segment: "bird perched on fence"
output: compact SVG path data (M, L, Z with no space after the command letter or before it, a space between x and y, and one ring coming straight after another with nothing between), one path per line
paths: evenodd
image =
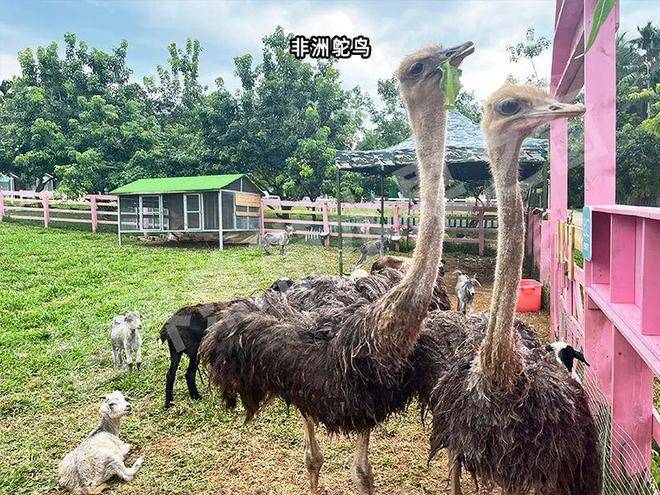
M416 347L431 300L442 252L444 221L444 184L443 180L446 116L438 66L444 59L457 66L474 48L470 42L453 49L444 50L437 46L427 47L406 58L397 70L402 96L407 108L416 140L420 172L421 218L417 246L409 267L401 281L373 299L364 297L353 303L328 306L312 312L299 310L292 306L284 295L266 294L259 303L240 303L232 307L222 321L211 328L200 349L201 359L209 369L211 382L221 388L224 402L232 408L240 397L250 419L271 397L276 396L297 407L302 413L307 436L305 461L310 476L312 491L316 493L323 456L315 435L315 426L321 422L329 431L356 434L357 442L351 473L360 493L372 494L374 490L372 469L368 459L370 430L393 413L404 408L411 399L415 387L410 359ZM384 288L388 286L386 272L346 282L365 285L380 280Z

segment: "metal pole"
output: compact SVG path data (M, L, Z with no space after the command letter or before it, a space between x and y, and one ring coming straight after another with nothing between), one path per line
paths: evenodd
M219 218L218 219L219 239L219 249L222 250L224 249L223 231L222 204L222 192L221 189L218 193L218 201L219 203L218 208L218 212Z
M381 213L380 217L381 231L381 237L382 239L385 233L384 224L384 208L385 202L384 198L385 188L385 181L384 168L381 164L381 178L380 182L381 196Z
M337 223L338 241L339 251L339 276L343 275L343 247L342 224L342 219L341 200L342 202L341 187L340 170L338 166L337 171L336 193L337 211L338 218Z
M121 221L121 196L118 196L117 201L117 223L118 235L119 245L121 248L122 244Z
M410 189L408 201L408 213L406 221L407 226L406 241L406 248L409 252L410 250L410 221L412 202L412 186Z

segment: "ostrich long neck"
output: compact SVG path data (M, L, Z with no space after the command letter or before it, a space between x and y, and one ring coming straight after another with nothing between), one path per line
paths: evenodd
M488 328L479 353L481 370L494 381L504 385L511 384L522 368L522 360L517 350L514 338L513 327L519 282L521 278L524 246L524 222L522 197L518 180L518 162L522 139L516 136L503 142L499 137L497 145L491 147L489 141L489 152L498 206L498 228L497 257Z
M420 176L420 191L421 207L419 233L417 238L415 251L409 268L401 282L381 299L373 315L373 320L376 324L376 334L381 352L391 352L401 355L408 355L413 348L421 329L421 325L427 314L442 254L442 243L444 232L444 182L443 177L446 122L446 111L439 96L438 101L424 105L420 108L409 108L409 115L417 145L417 154Z

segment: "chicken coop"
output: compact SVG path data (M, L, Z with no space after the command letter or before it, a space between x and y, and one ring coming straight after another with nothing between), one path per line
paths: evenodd
M260 204L262 192L249 177L243 174L205 176L140 179L113 190L111 194L118 196L118 233L120 245L124 234L135 234L160 237L172 240L217 240L220 250L227 244L257 243L260 226Z

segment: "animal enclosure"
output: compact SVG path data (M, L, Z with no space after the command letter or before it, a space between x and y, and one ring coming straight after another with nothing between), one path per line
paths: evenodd
M590 32L596 0L557 0L553 49L551 86L553 94L563 100L573 99L582 89L587 110L584 123L585 143L584 177L585 203L582 223L569 219L567 177L569 165L566 121L556 121L551 126L550 203L547 220L533 213L528 220L528 247L540 272L541 280L550 284L552 333L575 346L583 346L591 367L586 369L586 385L599 418L607 461L606 487L621 486L624 480L633 486L634 493L655 493L650 473L652 439L660 443L660 416L653 406L653 383L660 375L660 311L657 301L660 291L660 208L615 205L616 173L616 36L619 18L618 4L603 24L593 47L584 54L584 36ZM584 257L584 269L576 263L578 250Z
M118 196L119 225L118 232L120 243L122 235L127 233L152 234L170 234L176 238L185 237L194 238L206 234L216 236L221 250L226 243L244 243L255 242L259 227L259 216L261 191L248 177L242 174L227 175L165 178L159 179L141 179L116 189L112 193Z
M288 223L296 228L294 235L305 236L319 236L327 246L331 238L337 238L341 229L343 237L356 242L372 239L379 239L383 233L390 232L393 245L408 239L415 240L419 218L419 205L393 201L385 201L384 224L381 228L380 221L380 203L355 203L341 202L342 218L340 227L335 201L287 201L272 199L262 199L261 233L281 231ZM458 244L476 244L480 256L484 254L485 247L496 244L497 222L495 206L474 206L449 202L446 207L445 230L448 235L443 242Z

